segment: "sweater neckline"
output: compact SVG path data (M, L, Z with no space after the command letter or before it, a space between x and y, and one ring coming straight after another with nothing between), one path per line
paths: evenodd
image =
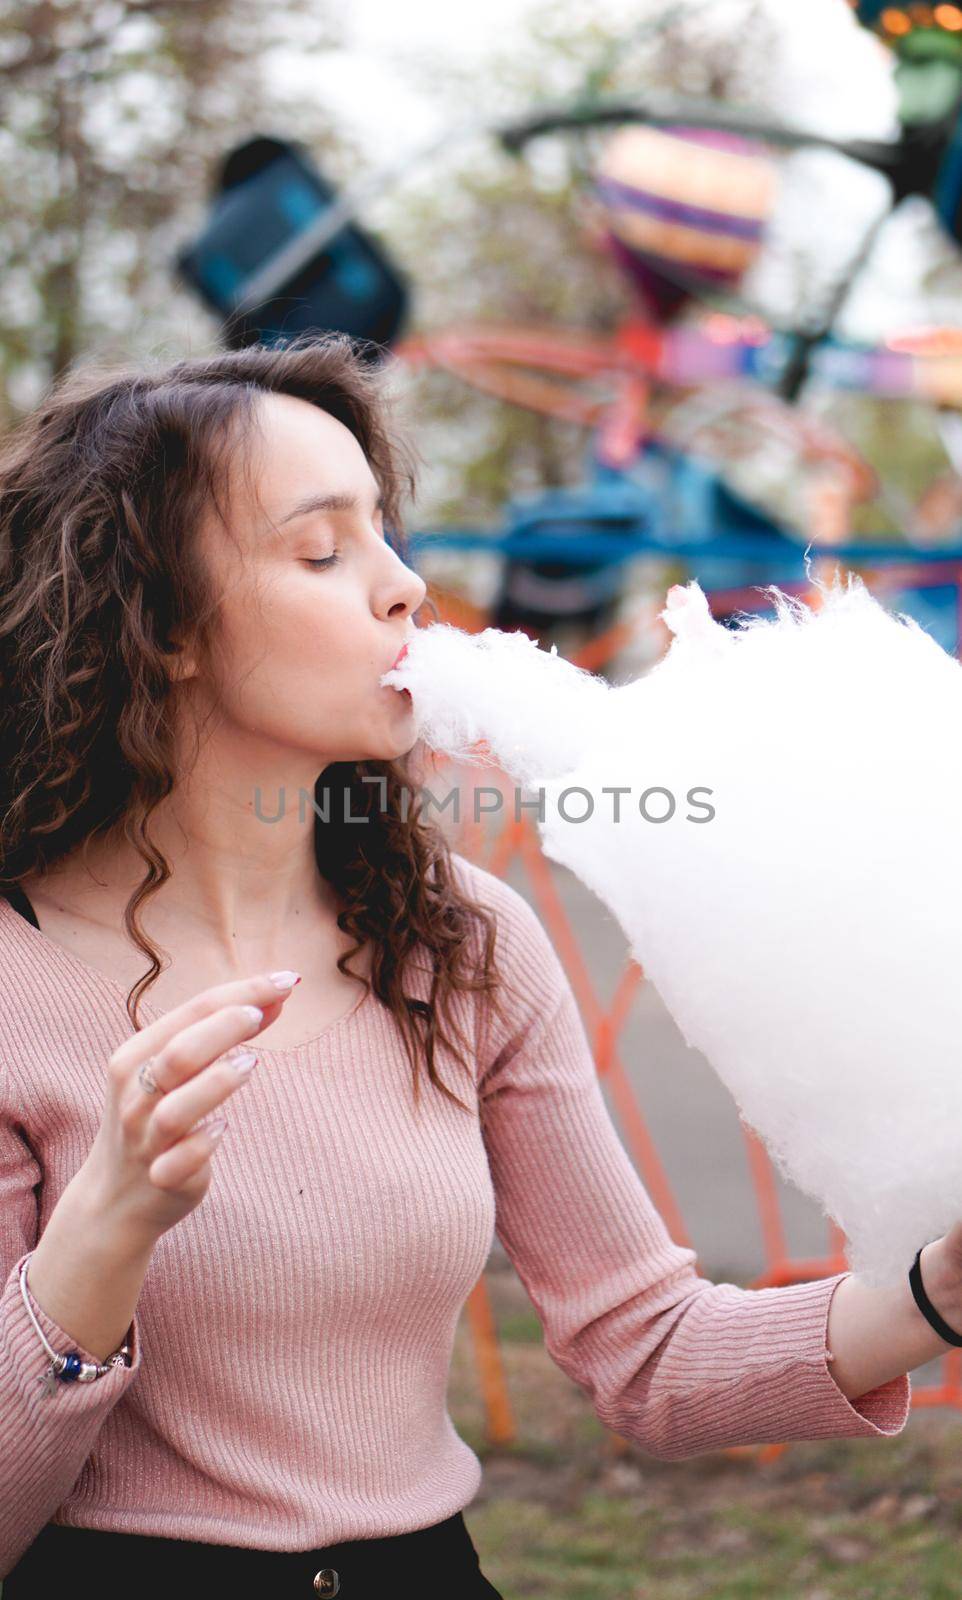
M23 917L5 897L0 893L0 920L8 918L18 925L21 936L29 947L32 940L35 953L45 952L54 966L59 965L65 977L72 975L97 984L113 998L118 1000L129 1023L126 1005L128 991L124 985L83 960ZM275 1057L296 1055L316 1045L351 1023L366 1001L374 998L373 988L364 988L348 1011L336 1018L318 1033L293 1045L273 1048L261 1045L258 1037L250 1042L259 1055ZM167 1013L143 998L140 1002L141 1013L151 1022L161 1020Z

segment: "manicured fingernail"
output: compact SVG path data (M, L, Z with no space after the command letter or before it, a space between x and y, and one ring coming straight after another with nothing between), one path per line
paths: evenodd
M256 1053L250 1050L240 1050L229 1055L230 1062L237 1075L242 1077L249 1075L258 1059Z
M213 1119L206 1126L206 1130L210 1144L216 1143L221 1138L227 1127L227 1119L224 1117L218 1117Z
M252 1027L258 1026L263 1021L263 1011L255 1006L249 1005L242 1008L248 1017L249 1022Z
M300 980L300 975L294 971L282 970L269 974L270 979L280 991L290 991Z

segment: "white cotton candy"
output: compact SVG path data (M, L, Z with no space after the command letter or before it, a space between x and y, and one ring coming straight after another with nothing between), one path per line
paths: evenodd
M611 691L605 681L559 657L555 646L547 653L522 632L505 633L491 628L472 636L446 624L435 624L416 632L402 666L382 676L382 684L411 690L419 735L431 748L457 759L487 759L473 747L484 738L498 745L493 757L521 783L562 772L576 764L590 737L596 711ZM565 712L543 719L543 710L563 703Z
M663 617L676 636L663 661L633 683L613 688L516 634L466 635L443 624L417 632L402 666L382 680L411 689L418 732L432 748L462 757L479 738L528 799L544 792L544 854L571 869L610 909L689 1044L703 1051L784 1174L817 1200L846 1233L852 1267L877 1286L902 1283L917 1249L962 1217L962 667L910 618L892 616L851 576L823 590L814 610L771 588L776 618L744 618L736 632L713 622L698 584L671 590ZM612 786L624 786L616 822Z

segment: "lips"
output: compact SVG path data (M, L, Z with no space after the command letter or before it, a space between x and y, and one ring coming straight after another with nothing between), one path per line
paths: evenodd
M387 670L391 673L400 666L404 659L408 651L410 641L407 641L401 648L392 667ZM403 696L410 702L412 698L410 691L405 688L400 688L394 685L396 693L400 693Z

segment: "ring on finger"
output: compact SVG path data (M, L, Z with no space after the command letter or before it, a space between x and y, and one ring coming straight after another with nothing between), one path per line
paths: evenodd
M144 1090L149 1093L160 1093L161 1089L150 1069L155 1058L151 1057L141 1065L137 1073L138 1081Z

